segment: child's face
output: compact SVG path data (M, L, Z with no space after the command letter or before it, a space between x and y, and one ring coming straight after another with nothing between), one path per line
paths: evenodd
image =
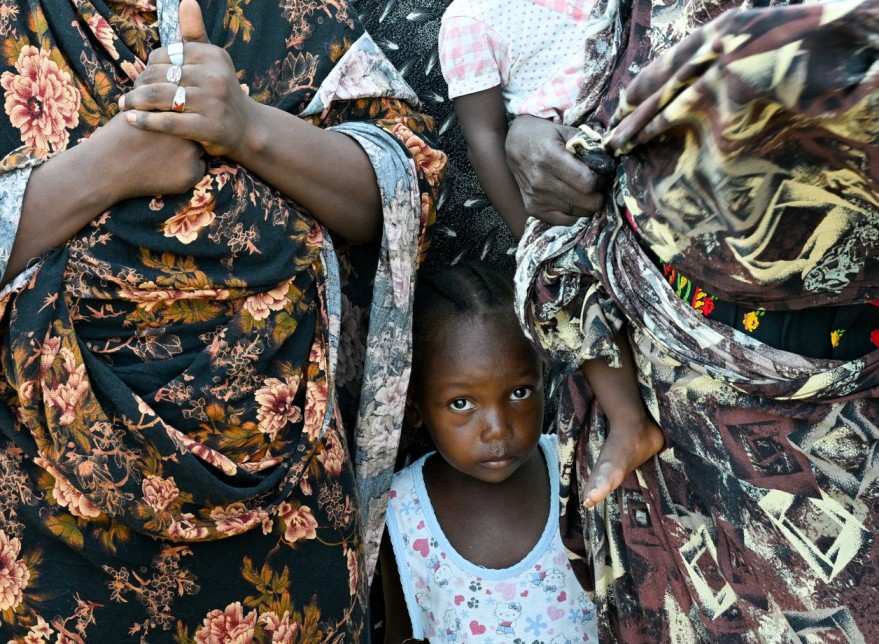
M415 414L427 428L441 456L453 467L465 474L486 482L504 481L532 456L542 431L544 399L541 362L511 315L495 315L490 317L461 317L451 320L441 328L428 345L421 375L421 387L413 402Z

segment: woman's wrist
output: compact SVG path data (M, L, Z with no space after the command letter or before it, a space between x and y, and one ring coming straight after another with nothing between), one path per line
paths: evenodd
M277 110L277 108L259 103L248 97L248 102L246 110L247 116L242 120L246 124L239 139L227 156L244 167L255 170L271 155L272 128L267 125L271 120L272 114L267 111ZM291 127L295 127L295 123L291 120ZM298 120L294 115L294 119Z

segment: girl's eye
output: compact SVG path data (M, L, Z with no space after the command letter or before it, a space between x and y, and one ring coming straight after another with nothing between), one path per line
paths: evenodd
M452 401L449 405L452 410L457 411L467 411L475 407L470 401L460 398Z
M531 397L533 394L533 389L530 387L521 386L514 389L509 397L514 400L524 400Z

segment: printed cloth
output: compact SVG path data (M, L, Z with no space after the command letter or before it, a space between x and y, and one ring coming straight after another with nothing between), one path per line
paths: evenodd
M473 564L453 548L439 524L424 483L423 465L434 453L428 454L395 475L387 514L388 530L400 575L414 638L442 642L461 641L472 642L539 641L557 644L598 641L593 603L576 578L559 534L559 496L557 444L555 435L542 435L539 444L545 456L551 483L551 510L542 536L529 554L518 563L506 569L489 569Z
M608 102L594 102L581 116L595 124L618 124L604 139L620 157L618 178L606 212L567 229L532 224L519 250L518 305L523 324L544 353L571 372L560 401L559 423L562 494L567 500L561 521L566 545L581 552L591 569L602 639L630 642L677 641L873 641L879 637L879 624L872 610L878 599L877 474L873 456L879 431L879 351L842 359L816 358L776 348L708 317L678 296L652 256L669 259L673 267L710 289L720 284L729 300L810 312L817 305L867 304L877 284L868 232L877 218L871 159L876 148L875 61L878 3L849 1L731 12L702 31L695 28L718 16L701 3L635 3L630 16L615 14L618 56L610 73L601 72ZM582 485L606 438L606 420L577 368L588 357L619 361L611 333L627 324L645 403L664 432L668 448L626 478L621 488L595 509L581 512ZM754 272L751 254L733 252L745 234L771 270ZM779 265L809 249L787 280L777 280ZM619 118L611 120L622 84L628 87ZM650 57L684 39L652 68ZM839 258L838 270L814 270L832 257ZM712 254L687 250L708 245L716 231ZM625 221L629 209L642 238ZM662 196L665 184L675 184L674 195Z
M842 360L856 359L879 348L879 301L875 300L867 304L835 305L793 310L773 310L748 304L743 305L718 298L668 263L658 261L657 264L676 295L705 317L735 329L775 348L809 357Z
M590 3L571 0L454 0L443 15L439 38L440 64L452 98L501 86L507 112L515 115L528 114L560 122L565 110L574 104L579 94L583 68L585 30Z
M204 178L189 194L129 200L115 205L4 291L2 302L0 449L0 631L9 641L356 641L365 636L366 585L382 523L408 375L409 321L414 274L445 158L431 144L432 123L413 109L414 96L342 2L256 4L201 1L209 38L229 51L244 86L255 99L357 139L373 163L384 206L384 239L378 252L333 247L329 234L292 201L229 159L211 158ZM17 2L0 19L6 52L0 77L7 117L0 121L4 172L19 172L81 141L115 114L117 103L160 41L155 4L141 0ZM164 2L162 33L173 33L177 3Z

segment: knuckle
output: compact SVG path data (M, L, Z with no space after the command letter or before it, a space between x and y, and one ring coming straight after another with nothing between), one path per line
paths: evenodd
M137 85L138 83L142 85L155 82L158 76L158 72L156 66L147 66L141 73L138 77L135 83Z
M156 104L160 102L164 91L161 85L156 84L152 84L145 87L146 93L146 97L147 101L151 104Z
M163 132L170 133L174 133L177 129L176 125L176 121L172 114L163 114L158 118L157 123L158 129Z

